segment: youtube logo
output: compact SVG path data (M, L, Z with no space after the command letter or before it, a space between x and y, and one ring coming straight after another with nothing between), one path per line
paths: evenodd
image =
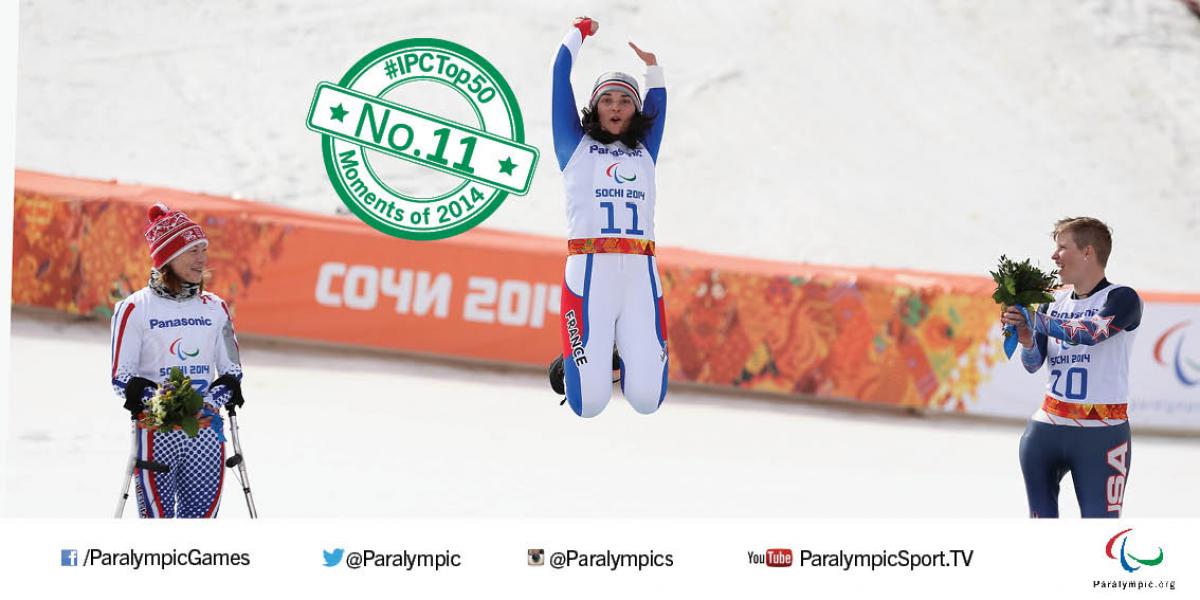
M791 567L793 563L793 554L791 549L783 549L777 548L766 550L766 565L769 567Z
M747 552L749 564L754 565L765 565L769 567L791 567L793 563L793 553L791 549L783 548L773 548L765 551L765 553L751 551Z

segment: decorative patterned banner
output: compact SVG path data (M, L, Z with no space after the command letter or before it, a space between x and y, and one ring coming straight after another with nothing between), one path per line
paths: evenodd
M240 333L543 366L559 351L558 311L563 262L562 240L478 229L445 241L415 242L385 236L352 219L308 214L264 204L173 191L20 171L16 172L13 304L46 307L72 314L108 316L114 302L145 285L150 264L142 233L147 206L157 201L182 210L203 226L210 241L210 289L228 300ZM941 411L1024 417L1040 406L1047 374L1028 375L1017 362L1003 361L999 320L989 278L876 269L850 269L736 258L657 247L664 288L672 381L851 400ZM1131 418L1142 425L1200 430L1200 295L1141 294L1147 305L1133 356Z

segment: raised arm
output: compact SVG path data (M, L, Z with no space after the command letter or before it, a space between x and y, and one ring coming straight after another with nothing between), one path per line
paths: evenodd
M646 65L645 79L647 90L643 105L643 114L653 115L654 120L643 141L652 158L656 164L663 133L667 104L665 81L662 69L657 63L656 55L642 50L631 41L629 45Z
M598 30L598 24L590 19L581 17L574 25L564 38L556 56L553 69L552 94L552 101L551 105L553 140L560 170L564 169L584 135L578 114L570 78L571 70L584 39Z

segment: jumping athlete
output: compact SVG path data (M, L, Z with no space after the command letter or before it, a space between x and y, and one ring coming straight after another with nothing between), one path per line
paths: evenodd
M157 468L135 468L139 515L144 518L209 518L217 515L222 488L225 454L222 418L218 410L226 404L237 406L243 403L240 386L242 372L237 341L227 306L221 298L203 290L208 242L202 228L182 213L157 204L148 210L149 227L144 231L153 264L148 285L117 304L112 318L112 385L133 418L138 419L158 385L167 379L173 367L181 369L204 399L199 433L194 439L181 430L149 430L137 424L139 464L154 464Z
M602 412L612 393L610 358L616 345L623 394L638 413L655 413L665 397L667 386L667 340L662 290L654 254L655 169L663 132L667 93L655 55L628 44L647 66L644 102L635 77L619 72L604 73L597 80L579 119L569 75L584 40L598 31L598 22L585 17L577 19L560 46L553 68L552 120L555 152L566 186L569 238L561 307L563 379L567 400L577 415L590 418Z
M1057 221L1053 235L1056 247L1052 257L1059 269L1062 283L1074 289L1055 292L1055 300L1032 314L1018 307L1004 307L1001 321L1016 327L1022 348L1021 358L1026 371L1034 373L1046 362L1050 374L1042 407L1032 417L1020 442L1020 458L1031 518L1058 518L1059 483L1065 474L1070 471L1082 517L1119 518L1131 463L1131 441L1127 413L1130 354L1142 311L1141 299L1132 288L1109 283L1104 272L1112 246L1110 229L1094 218L1070 218Z

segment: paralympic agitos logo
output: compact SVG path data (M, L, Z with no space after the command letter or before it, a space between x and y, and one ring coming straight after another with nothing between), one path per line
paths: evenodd
M183 346L184 346L182 338L177 338L169 345L169 354L175 355L181 360L185 361L189 358L193 358L199 355L199 348L189 352L184 350Z
M1157 557L1150 559L1142 559L1127 551L1126 547L1129 537L1127 534L1132 531L1132 528L1121 531L1114 536L1107 542L1106 549L1106 553L1109 559L1119 560L1123 569L1131 573L1140 569L1144 566L1156 566L1162 563L1164 559L1163 549L1159 546ZM1114 547L1118 539L1121 539L1118 555L1114 555ZM1132 561L1141 566L1135 566L1129 561Z
M605 172L606 176L612 177L617 184L622 184L626 182L630 182L635 181L637 177L635 173L633 176L624 176L619 173L618 168L621 163L619 162L615 162L608 166Z
M1169 366L1162 353L1169 339L1174 337L1173 354L1170 365L1173 369L1176 377L1185 386L1192 387L1200 384L1200 361L1195 360L1184 356L1184 346L1186 338L1187 329L1191 322L1183 321L1167 329L1154 344L1153 355L1156 362L1164 366Z

